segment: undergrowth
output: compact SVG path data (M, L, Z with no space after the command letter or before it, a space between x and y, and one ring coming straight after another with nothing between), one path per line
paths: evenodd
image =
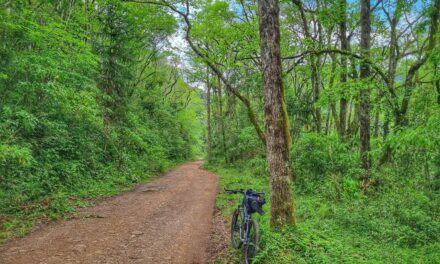
M296 208L297 225L280 230L269 229L269 218L270 198L267 194L264 216L252 215L259 221L262 232L261 247L255 263L424 263L440 263L440 241L438 235L440 231L440 195L429 182L424 174L406 170L396 165L402 162L399 156L394 157L397 162L374 172L372 176L378 184L364 191L358 186L357 153L343 150L348 147L343 144L321 144L323 139L312 136L302 138L292 150L292 166L296 176L296 182L292 187ZM219 162L209 164L205 167L219 175L221 188L251 188L269 194L269 185L263 157L243 162L237 162L232 165ZM240 201L240 197L220 192L217 199L217 205L222 211L225 218L230 218L232 212ZM242 258L241 251L236 251L231 259L238 263ZM335 138L330 138L328 142L334 142ZM351 155L354 162L348 162Z

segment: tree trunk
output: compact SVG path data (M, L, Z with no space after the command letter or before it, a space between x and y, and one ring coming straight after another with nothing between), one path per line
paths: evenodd
M360 105L359 107L359 102L355 102L352 106L350 110L350 114L349 118L350 120L351 116L353 117L351 122L349 122L350 125L348 133L351 136L356 136L359 130L359 111Z
M434 84L436 88L437 94L437 104L440 105L440 80L436 80ZM437 62L435 63L434 64L434 72L435 72L434 76L438 76L438 70L439 66Z
M330 55L332 63L331 64L331 71L329 85L329 89L332 90L334 85L336 66L337 68L337 63L336 56L333 54ZM330 104L329 111L331 114L331 115L333 118L336 129L339 130L339 120L337 112L335 103L333 102L331 103Z
M212 135L211 116L211 86L209 78L209 72L207 68L207 146L207 159L208 163L212 161Z
M314 115L316 128L316 132L319 133L321 132L321 114L320 107L315 104L319 101L320 93L320 79L318 61L317 57L311 56L311 62L312 68L311 66L312 77L311 77L313 89L313 101L315 105L314 104Z
M389 133L390 116L390 115L387 110L385 114L385 120L383 126L383 141L385 141Z
M264 113L266 124L266 141L268 168L270 176L271 220L271 226L276 228L295 223L294 216L294 205L291 190L290 180L289 149L291 143L283 89L280 44L279 17L279 1L275 0L259 0L258 3L260 19L260 41L263 76L263 83L265 99L264 108Z
M360 136L360 146L361 166L366 172L363 178L364 182L368 181L369 175L369 171L371 167L371 160L369 156L370 146L370 90L368 85L370 74L370 66L365 62L361 60L360 71L360 77L363 81L363 86L361 87L359 100L360 102L359 114ZM361 0L361 35L360 46L363 57L368 58L370 51L371 16L370 4L370 0Z
M219 106L219 113L220 131L222 139L223 154L225 159L226 164L228 160L227 152L226 143L225 131L224 126L223 103L222 92L222 83L219 77L218 80L218 85L217 94Z
M354 97L353 103L350 104L349 116L348 121L347 123L349 127L348 128L347 135L353 136L356 135L359 129L359 99L357 95L355 99ZM350 74L352 79L357 79L358 77L358 73L356 67L356 61L352 58L350 61ZM348 49L351 50L350 43L349 41L348 44ZM353 116L353 118L350 117ZM354 105L354 110L353 108Z
M380 112L378 111L377 110L375 114L374 127L374 132L373 136L377 138L379 134L379 126Z
M325 134L328 135L332 124L331 121L333 119L329 118L331 117L331 107L328 107L327 113L326 124Z
M435 83L436 89L438 94L437 97L437 104L439 104L440 106L440 80L437 80Z
M339 26L340 36L341 50L348 51L347 27L346 20L347 22L347 16L346 12L347 6L346 0L340 0L340 21ZM347 105L347 99L345 93L340 100L339 126L338 128L339 134L341 138L345 138L346 132L346 127ZM340 77L341 84L345 84L347 81L348 72L347 65L347 60L346 56L341 56L341 73Z

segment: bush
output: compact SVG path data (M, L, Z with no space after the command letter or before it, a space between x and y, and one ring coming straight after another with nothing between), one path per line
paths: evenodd
M440 107L437 107L424 125L415 126L409 127L390 136L387 143L392 146L394 153L393 157L396 166L394 167L401 176L412 178L416 175L420 175L426 179L422 180L427 184L431 184L436 190L440 189L440 111Z
M338 136L334 135L329 135L325 136L315 133L303 133L299 139L295 143L291 151L291 159L293 171L296 180L295 184L300 192L315 192L320 190L320 186L330 178L334 180L329 182L340 184L342 175L345 175L344 181L346 186L351 180L351 175L354 179L357 173L358 163L359 158L357 152L350 149L349 145L341 142Z

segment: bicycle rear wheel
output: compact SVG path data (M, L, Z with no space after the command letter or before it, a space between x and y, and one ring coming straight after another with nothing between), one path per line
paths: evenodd
M252 263L252 260L255 256L258 250L260 238L260 231L258 223L256 220L251 219L249 222L248 233L248 242L245 247L244 251L245 257L245 263L248 264Z
M241 211L240 209L236 209L233 214L232 216L231 227L231 242L233 247L237 249L241 247L242 243L240 234L240 230L243 224L243 221Z

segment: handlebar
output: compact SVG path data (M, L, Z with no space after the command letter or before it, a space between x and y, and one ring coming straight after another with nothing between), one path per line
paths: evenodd
M224 191L228 193L229 194L235 194L239 193L241 194L245 194L245 190L243 189L234 190L232 189L228 189L224 188ZM264 192L257 192L253 191L252 193L258 195L264 195Z
M224 188L224 191L230 194L235 194L239 193L244 194L244 190L242 189L236 190L228 189Z

